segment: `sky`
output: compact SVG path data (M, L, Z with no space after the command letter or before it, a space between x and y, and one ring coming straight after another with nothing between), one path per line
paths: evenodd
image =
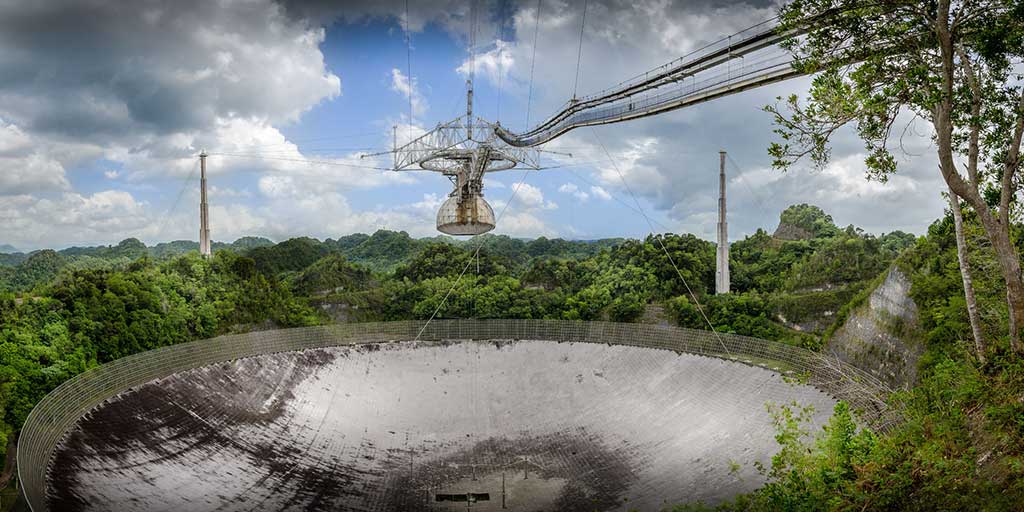
M476 1L477 24L471 24L470 1L303 1L245 0L158 2L0 0L0 243L22 250L116 243L131 236L149 243L198 237L198 152L208 150L209 202L212 238L229 242L241 236L263 236L278 241L299 235L325 238L380 229L403 230L417 237L436 235L435 212L452 188L445 177L432 173L383 171L391 157L360 155L391 149L394 126L400 143L465 112L465 83L473 66L476 114L516 131L549 116L570 97L595 92L775 15L777 3L758 0L593 0L585 3L565 0ZM850 129L835 135L831 164L820 170L803 161L786 172L771 170L767 147L776 138L770 116L761 109L785 95L806 93L810 78L785 82L654 117L570 132L543 146L573 157L547 156L545 163L564 167L524 173L515 169L488 175L484 195L501 215L495 233L528 238L541 236L580 239L645 236L653 229L715 237L719 149L728 151L729 238L737 240L761 228L774 230L780 211L790 204L813 203L830 213L841 227L852 223L873 234L899 230L921 234L944 210L929 123L907 120L894 142L900 170L884 184L865 179L864 146ZM637 200L652 224L631 207Z

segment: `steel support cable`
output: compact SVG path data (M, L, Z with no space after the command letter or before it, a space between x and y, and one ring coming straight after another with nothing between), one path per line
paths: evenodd
M638 209L633 205L629 204L620 198L615 194L606 190L606 193L615 201L637 214L643 215L643 211ZM598 186L591 181L588 180L570 168L567 170L582 182L593 187ZM654 218L649 220L662 229L669 232L673 230ZM605 160L601 160L602 164ZM572 167L570 166L562 166L565 167Z
M420 329L413 341L419 341L424 331L434 319L438 313L446 303L448 299L474 261L474 258L478 258L484 239L479 235L474 235L474 240L479 240L473 255L467 262L458 276L441 301L437 306L427 321ZM509 199L505 204L495 219L495 226L504 215L508 208L515 199L519 189L526 179L531 169L527 168L516 185Z
M322 147L309 147L302 149L305 154L318 154L322 156L330 156L329 153L356 152L356 154L360 154L373 151L384 151L388 148L367 146L324 146ZM277 150L264 150L246 151L244 154L288 157L290 155L294 155L296 151L293 149L279 149Z
M371 132L355 132L337 135L312 137L305 137L292 139L288 139L284 142L278 143L249 146L246 149L255 149L276 147L293 145L297 146L300 143L325 141L326 140L335 141L339 139L349 139L362 138L382 135L378 130Z
M503 90L503 56L504 52L503 43L505 28L504 20L502 18L502 11L499 6L498 17L497 53L497 71L498 75L496 113L496 122L500 124L501 114L501 105Z
M157 236L162 236L170 219L180 203L188 187L188 185L192 180L198 167L199 162L198 158L194 160L193 165L182 186L174 202L171 207L164 216L164 218L157 232Z
M530 72L530 78L528 90L528 99L526 111L526 121L525 126L528 130L530 121L530 112L532 101L532 94L534 78L536 55L539 31L540 14L541 0L538 0L535 17L535 30L533 42L531 63Z
M226 153L219 152L217 153L209 153L210 156L224 156L238 158L246 158L264 160L269 160L284 161L302 163L313 165L324 165L364 169L386 171L393 170L388 168L364 165L352 164L327 160L320 160L280 157L256 154Z
M411 72L411 37L409 11L409 1L405 0L405 29L407 52L407 71L408 91L409 113L409 138L412 139L413 135L414 120L413 101L413 78Z
M731 38L749 30L759 27L778 18L768 20L721 39L717 42L704 46L706 48L726 40L727 45L691 61L672 67L672 63L684 60L685 56L643 74L644 80L610 92L604 95L579 101L570 100L565 108L540 125L522 134L515 134L499 126L496 130L497 134L509 144L519 146L533 146L551 139L570 129L588 124L575 125L547 136L540 140L530 140L574 113L602 104L627 98L648 90L662 86L726 61L735 56L742 57L748 54L810 32L847 9L829 9L829 10L802 20L786 30L780 30L775 27L758 32L734 44ZM796 73L791 76L780 76L766 83L783 80L799 76L806 73ZM622 121L642 116L630 116L605 122ZM652 115L669 109L648 113ZM861 8L879 4L856 6ZM687 105L683 104L672 107L677 108ZM701 51L697 49L691 55Z
M516 147L528 147L542 144L566 132L579 127L613 123L655 115L804 75L812 71L792 66L793 60L791 56L768 56L745 66L747 71L730 77L730 73L721 73L701 80L699 90L695 81L690 92L680 91L670 91L640 100L638 105L630 104L628 109L621 105L605 107L588 115L581 111L575 112L555 125L533 135L516 135L499 126L494 131L505 142ZM869 50L897 52L898 47L881 44ZM833 63L838 65L860 60L860 56L848 56ZM854 49L852 44L833 50L837 53Z
M765 202L745 180L742 180L741 182L754 199L764 219L765 218L769 218L767 210L765 206ZM738 173L737 178L744 173L729 153L726 153L727 160L731 163L734 170ZM774 194L770 194L768 199L774 198Z
M603 163L606 161L603 158L602 160L598 160L578 162L547 166L539 167L533 170L547 170L556 169L577 167L588 166Z
M780 62L762 67L756 71L762 73L761 77L750 78L753 73L734 76L732 80L721 80L710 85L707 80L703 80L704 85L699 90L695 87L688 92L681 90L660 94L653 97L646 97L636 102L609 106L604 110L598 110L581 120L575 118L594 110L599 104L592 107L567 109L564 117L560 117L556 123L531 134L515 134L502 127L496 127L496 133L501 139L510 145L518 147L529 147L545 143L570 130L583 126L613 123L653 115L725 96L803 75L805 72L792 69L789 62ZM609 115L608 110L616 111ZM720 77L727 76L723 73Z
M572 99L573 103L575 103L580 69L581 65L582 47L588 2L589 1L585 0L584 3L580 28L580 32L578 50L578 55Z
M477 13L476 0L470 0L470 53L471 60L470 61L469 78L470 86L471 90L475 82L475 68L476 46ZM468 122L472 122L471 118Z
M693 301L695 306L730 359L734 357L726 345L718 332L710 321L695 294L682 274L661 238L655 234L654 225L640 204L638 199L614 160L598 135L596 129L592 128L592 132L596 141L603 151L622 182L627 191L631 196L635 203L637 208L647 223L651 233L658 242L661 248L683 284Z
M601 104L626 98L663 85L667 82L679 81L679 75L694 74L714 66L729 58L730 54L735 55L740 54L739 50L746 54L771 46L795 34L789 33L776 33L776 29L772 28L749 37L732 46L719 49L690 61L683 62L677 66L668 68L664 71L660 71L665 65L643 74L645 79L600 96L587 97L580 101L570 101L568 106L538 126L518 136L525 137L539 132L578 111L584 110ZM729 41L729 37L722 40Z

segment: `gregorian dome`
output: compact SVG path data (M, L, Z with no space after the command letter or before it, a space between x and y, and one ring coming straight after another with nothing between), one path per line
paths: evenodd
M475 235L485 233L495 228L495 216L492 208L481 195L475 194L459 203L459 197L453 196L449 197L438 210L437 217L437 229L441 232L451 235Z

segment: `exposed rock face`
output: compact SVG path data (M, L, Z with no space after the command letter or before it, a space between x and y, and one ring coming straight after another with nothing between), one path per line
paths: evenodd
M866 285L859 283L843 285L834 285L827 283L819 286L795 291L776 298L774 302L775 306L775 318L784 325L793 330L821 335L835 322L835 315L843 306L851 301Z
M895 388L908 388L914 384L917 374L917 364L925 346L921 334L917 307L910 295L911 284L909 278L897 268L892 267L884 282L872 292L866 304L861 305L850 314L844 325L837 329L823 350L874 375Z
M791 321L781 313L776 315L776 320L789 329L799 332L803 332L820 335L828 328L833 319L835 312L831 310L821 311L817 316L812 316L800 322Z
M665 310L664 306L660 304L647 304L645 307L644 312L639 321L640 323L655 324L655 325L670 326L671 324L668 313Z
M805 229L788 223L780 222L780 223L772 236L776 239L783 240L807 240L813 238L813 233Z

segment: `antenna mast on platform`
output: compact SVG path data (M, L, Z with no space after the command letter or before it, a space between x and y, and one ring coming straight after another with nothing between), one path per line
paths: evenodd
M388 152L365 154L361 157L367 157L392 154L395 171L419 169L438 172L449 178L454 188L439 210L437 217L437 230L452 235L475 235L487 232L495 227L494 209L483 199L483 178L485 173L502 171L514 168L542 169L540 158L542 150L531 148L517 148L502 142L495 133L496 124L477 117L473 108L473 80L467 80L466 113L423 134Z
M726 184L725 173L726 151L720 151L720 173L719 178L720 190L717 232L716 284L716 294L722 294L729 293L730 289L729 254L729 246L727 228L726 205Z
M207 193L206 160L208 155L204 150L200 152L201 181L200 226L199 249L201 255L205 258L210 257L212 253L209 235L209 221L208 216Z

